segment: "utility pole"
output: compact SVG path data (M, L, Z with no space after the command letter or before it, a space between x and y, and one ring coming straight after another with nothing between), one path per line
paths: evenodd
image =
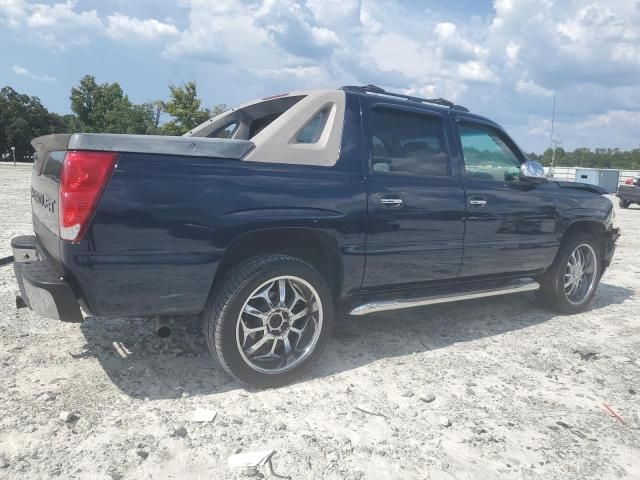
M15 146L12 146L11 148L13 156L13 164L15 168L16 165L15 150Z
M552 150L552 156L550 169L549 176L553 178L554 172L555 149L555 145L553 137L554 135L555 113L556 102L556 98L555 93L553 97L552 120L550 138L550 147Z
M553 176L553 170L555 158L555 155L557 147L563 143L559 140L553 140L552 143L552 153L551 166L550 170L551 172L551 176Z

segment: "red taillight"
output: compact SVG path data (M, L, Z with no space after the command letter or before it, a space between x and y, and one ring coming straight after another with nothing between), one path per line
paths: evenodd
M106 152L78 151L70 151L66 153L60 177L59 200L59 217L60 237L65 240L76 242L80 241L87 227L91 216L103 190L113 170L118 153Z
M627 178L624 183L627 185L631 185L633 184L633 180L635 179L631 178Z

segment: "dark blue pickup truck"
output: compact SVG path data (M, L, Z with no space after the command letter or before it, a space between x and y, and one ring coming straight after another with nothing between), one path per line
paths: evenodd
M263 387L283 384L300 375L321 353L330 336L336 308L354 315L533 290L544 304L563 312L578 312L588 307L604 270L610 263L618 236L612 204L596 186L547 180L540 164L530 162L500 126L444 99L420 99L370 86L288 93L248 103L223 113L181 137L93 134L51 135L33 140L36 151L32 179L33 236L13 238L14 266L21 293L17 300L46 317L75 322L89 316L156 318L159 334L169 334L168 318L202 314L210 352L230 374L244 382Z

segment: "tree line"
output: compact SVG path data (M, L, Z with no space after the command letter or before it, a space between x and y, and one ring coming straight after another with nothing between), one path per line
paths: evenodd
M28 160L33 152L30 141L38 136L56 133L75 133L82 132L171 135L181 135L225 109L225 105L217 105L210 109L202 107L202 101L198 96L195 82L169 86L169 99L136 104L131 101L117 82L99 84L93 75L85 75L70 92L70 105L72 114L61 115L48 111L37 97L19 93L8 85L0 90L0 155L4 159L11 159L10 148L15 147L16 160Z
M169 99L136 104L131 101L117 82L99 84L93 75L85 75L70 92L70 105L72 114L60 115L48 111L37 97L22 94L7 86L0 91L0 157L10 159L10 148L14 146L17 160L28 159L33 151L30 144L31 139L45 134L82 132L174 135L181 135L225 109L225 105L218 105L210 109L202 107L202 101L198 96L195 82L169 86ZM597 149L579 148L572 151L556 148L554 166L570 166L640 170L640 148L625 151L617 148L601 148ZM529 158L550 167L553 153L550 148L541 154L529 153Z
M594 150L587 148L579 148L572 151L566 151L562 148L557 148L555 154L553 165L557 167L607 168L625 170L640 170L640 148L636 148L631 150L622 150L618 148L598 148ZM528 154L529 159L537 161L541 163L545 166L551 166L553 153L550 147L544 153L539 155L534 153Z

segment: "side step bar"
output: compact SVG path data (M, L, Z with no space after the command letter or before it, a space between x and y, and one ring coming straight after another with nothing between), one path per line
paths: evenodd
M351 310L350 315L363 315L378 312L416 307L466 300L496 296L538 290L540 287L539 283L531 279L520 279L491 288L482 289L436 295L429 297L410 299L402 299L379 301L363 304Z

